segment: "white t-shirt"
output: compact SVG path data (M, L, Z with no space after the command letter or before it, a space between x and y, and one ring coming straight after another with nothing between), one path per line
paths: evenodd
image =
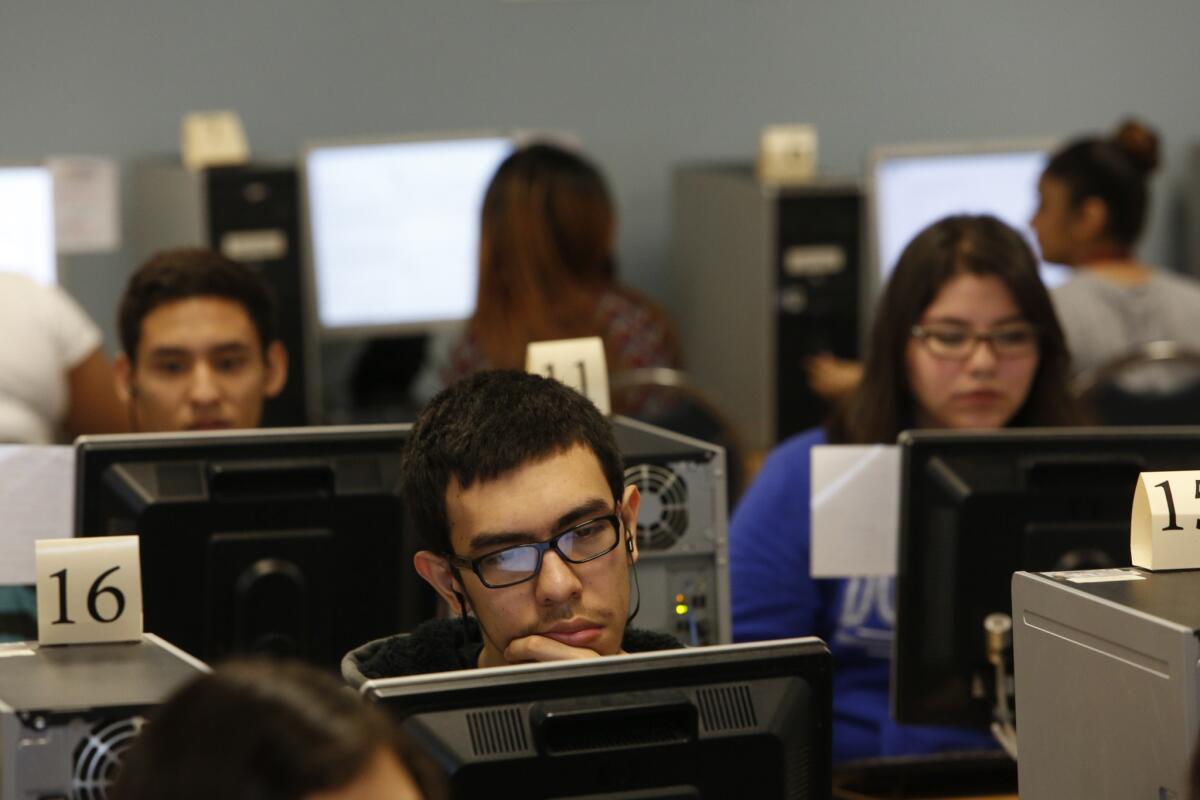
M88 357L101 343L101 332L77 303L58 287L43 286L22 275L0 272L0 441L35 444L53 442L58 435L68 403L68 373Z

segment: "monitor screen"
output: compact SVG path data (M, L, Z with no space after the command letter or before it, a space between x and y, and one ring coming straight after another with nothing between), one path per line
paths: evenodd
M455 799L499 795L533 798L660 798L829 798L831 791L831 656L820 639L804 638L745 644L702 647L554 664L525 665L369 681L362 692L394 713L409 736L448 772Z
M513 140L502 136L477 138L318 145L308 148L304 161L305 191L316 318L322 331L419 331L469 318L475 308L480 217L484 193L499 164L513 151Z
M1016 570L1043 571L1129 566L1130 562L1129 523L1136 479L1142 471L1197 469L1200 464L1200 428L1113 428L1081 429L1019 429L985 432L912 431L901 434L901 510L892 690L893 716L904 723L987 725L995 697L995 668L988 662L983 619L993 612L1011 613L1011 577Z
M400 452L409 430L407 425L81 437L76 444L75 536L139 535L145 628L206 661L237 653L267 652L298 657L334 670L345 653L369 640L408 630L435 613L434 593L411 567L416 545L398 491Z
M14 272L22 274L44 285L51 285L57 283L57 270L54 219L52 178L49 169L39 166L0 166L0 272Z
M925 227L951 214L992 214L1022 233L1037 254L1037 243L1029 222L1037 206L1037 185L1054 142L922 145L877 148L872 155L872 233L878 286L882 288L906 245ZM1044 283L1052 286L1063 282L1069 274L1064 266L1042 264L1041 271Z

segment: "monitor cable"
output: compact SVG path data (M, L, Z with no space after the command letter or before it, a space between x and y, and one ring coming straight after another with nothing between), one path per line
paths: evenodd
M464 590L461 594L457 589L452 592L458 602L461 625L462 643L455 648L455 655L461 669L477 668L478 664L469 663L466 657L466 652L468 645L472 644L471 630L468 621L468 609ZM458 568L452 566L451 569L454 577L461 587L463 583ZM477 619L476 623L482 640L482 628Z
M633 533L629 527L625 525L625 532L627 557L632 571L635 594L636 595L633 610L628 616L626 622L626 627L630 624L636 616L640 608L640 587L634 554L635 550L634 546Z
M1018 757L1017 733L1014 719L1010 706L1009 679L1006 658L1012 647L1012 618L1006 613L992 613L985 618L983 624L986 635L988 660L995 668L995 702L991 731L995 739L1007 754L1016 762Z
M137 407L139 395L139 389L136 381L131 381L128 392L129 398L127 403L128 407L129 423L131 432L140 432Z

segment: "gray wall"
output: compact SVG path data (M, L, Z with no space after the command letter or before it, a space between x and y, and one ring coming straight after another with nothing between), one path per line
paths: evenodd
M124 161L177 149L179 119L188 110L231 107L241 112L255 155L287 158L312 138L511 126L574 130L609 172L622 209L621 255L628 280L671 306L672 277L669 270L669 170L678 160L751 155L762 123L809 121L819 126L821 169L830 174L859 174L869 146L927 139L1056 135L1109 127L1123 112L1138 112L1160 127L1166 141L1166 173L1158 179L1155 212L1143 255L1158 262L1178 262L1184 252L1177 202L1191 142L1200 137L1196 76L1200 74L1200 4L1194 0L1159 0L1150 4L1104 0L596 0L529 2L490 0L210 0L193 4L163 0L107 0L101 3L0 0L0 161L75 153L112 155ZM131 264L128 254L71 259L63 280L113 337L113 308Z

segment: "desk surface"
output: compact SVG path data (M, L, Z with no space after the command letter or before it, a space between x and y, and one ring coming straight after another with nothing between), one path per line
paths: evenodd
M906 800L1018 800L1018 794L989 794L987 795L958 795L952 796L938 795L934 796L926 795L916 795L906 798ZM890 799L891 795L883 795L863 794L851 791L835 789L833 796L834 800L880 800L886 797Z

